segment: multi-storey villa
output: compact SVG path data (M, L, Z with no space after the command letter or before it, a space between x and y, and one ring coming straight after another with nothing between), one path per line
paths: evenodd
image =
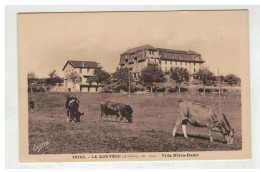
M150 65L157 65L161 68L163 72L167 72L170 71L170 68L175 67L180 67L187 68L187 69L190 74L190 76L193 76L201 67L204 62L200 54L190 50L191 51L174 50L170 49L156 48L150 45L146 45L134 48L133 48L126 51L120 55L120 60L119 65L122 67L126 67L130 70L134 77L134 78L138 79L138 77L143 69L147 66Z

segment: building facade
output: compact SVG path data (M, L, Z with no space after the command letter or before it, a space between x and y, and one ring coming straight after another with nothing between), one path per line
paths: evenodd
M190 76L193 76L202 66L204 62L200 54L190 50L190 51L173 50L171 49L156 48L150 45L145 45L139 47L133 48L126 51L120 55L120 59L119 66L122 67L127 67L131 72L132 73L134 78L137 79L141 73L142 69L143 69L149 65L156 65L161 68L163 72L169 72L170 68L177 67L182 67L187 69L187 70L190 74Z
M103 87L102 85L98 85L97 83L93 82L91 82L91 78L95 77L94 76L94 70L99 67L101 67L99 63L95 62L87 61L76 61L70 60L68 61L67 61L62 70L64 73L64 83L65 91L72 92L96 92L100 91ZM75 72L79 74L80 78L80 82L76 82L76 83L71 79L71 75L74 71L75 74Z

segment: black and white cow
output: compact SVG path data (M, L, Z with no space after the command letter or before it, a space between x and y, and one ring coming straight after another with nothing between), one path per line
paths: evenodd
M67 110L67 122L80 122L80 116L85 114L83 113L85 112L80 113L78 109L79 109L79 101L76 97L72 97L68 96L66 101L65 106Z

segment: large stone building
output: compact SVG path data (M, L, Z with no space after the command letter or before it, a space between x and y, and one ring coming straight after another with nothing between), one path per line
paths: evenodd
M100 64L96 62L86 61L76 61L71 60L67 61L62 70L64 73L64 86L66 91L79 92L96 92L102 89L103 85L98 85L98 84L94 82L90 82L90 78L93 77L94 77L94 70L99 67L100 67ZM81 79L81 81L76 83L73 82L70 76L72 72L75 72L79 74Z
M199 54L193 51L187 51L167 49L160 48L156 48L150 45L145 45L139 47L133 48L126 51L120 55L120 60L119 64L121 67L125 67L129 68L129 69L133 75L133 77L137 79L141 72L146 66L151 65L157 65L161 68L163 72L169 72L171 67L180 67L187 68L187 69L190 74L190 76L193 76L201 67L201 66L204 62L201 56L201 54Z

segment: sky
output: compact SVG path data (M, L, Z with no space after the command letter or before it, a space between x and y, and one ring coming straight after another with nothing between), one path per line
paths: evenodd
M208 67L217 75L218 68L223 75L233 73L240 76L243 68L241 64L248 60L248 11L189 11L155 12L110 12L88 13L50 13L18 14L18 61L26 62L21 64L26 65L21 68L27 73L34 72L37 77L47 77L49 72L55 69L60 76L63 76L62 68L68 60L77 60L94 61L99 62L106 71L110 72L114 72L119 62L120 54L131 48L148 44L158 48L164 48L178 50L192 50L200 54L205 61L204 66Z

